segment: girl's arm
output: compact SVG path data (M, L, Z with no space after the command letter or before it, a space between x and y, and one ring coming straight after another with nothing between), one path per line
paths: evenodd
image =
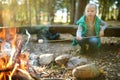
M103 35L104 37L104 31L108 25L107 24L107 23L102 20L101 23L100 28L101 26L100 34L98 35L102 37Z
M106 22L102 20L101 23L101 25L100 26L102 31L104 31L108 25L107 24Z
M82 28L79 24L76 34L76 36L78 40L81 40L82 36Z

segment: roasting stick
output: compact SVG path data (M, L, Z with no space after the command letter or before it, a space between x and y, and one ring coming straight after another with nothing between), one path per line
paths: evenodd
M101 36L89 36L87 37L81 37L83 38L87 38L85 39L89 38L93 38L96 37L97 38Z
M38 43L49 42L53 43L56 42L61 42L72 41L71 39L64 39L52 40L46 40L40 39L39 38ZM96 37L96 38L100 36L90 36L88 37L81 37L84 39L95 37Z
M71 41L70 39L65 39L61 40L47 40L47 42L60 42Z

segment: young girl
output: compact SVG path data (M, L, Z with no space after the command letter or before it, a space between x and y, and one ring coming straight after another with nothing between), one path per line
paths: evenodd
M74 39L72 44L74 45L79 44L81 47L83 53L84 51L84 54L87 50L91 50L89 51L93 50L93 51L97 49L99 46L100 48L100 36L101 38L104 34L104 31L107 26L106 22L105 22L97 17L96 15L97 11L97 6L95 4L91 3L87 4L87 5L85 9L85 15L82 16L77 22L78 26L79 24L76 34L76 38Z

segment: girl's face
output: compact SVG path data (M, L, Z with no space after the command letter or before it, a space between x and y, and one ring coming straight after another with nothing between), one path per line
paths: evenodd
M94 18L94 17L96 14L96 10L95 6L91 5L92 6L87 6L86 9L85 13L88 18Z

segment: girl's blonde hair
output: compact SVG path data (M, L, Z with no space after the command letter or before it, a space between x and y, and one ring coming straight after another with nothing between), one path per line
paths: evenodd
M85 8L85 14L86 12L86 8L92 6L94 6L97 14L97 8L96 4L92 3L88 3Z

